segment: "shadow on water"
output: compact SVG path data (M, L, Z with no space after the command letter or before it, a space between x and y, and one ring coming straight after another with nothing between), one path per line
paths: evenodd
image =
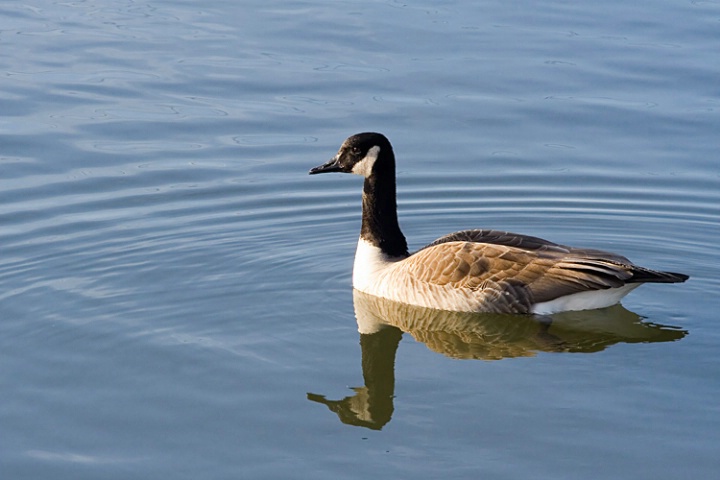
M416 340L423 343L431 350L455 359L498 360L505 358L530 357L542 352L592 353L601 351L616 343L644 343L676 341L682 339L689 332L677 328L642 321L641 317L619 305L603 309L561 313L545 317L499 314L480 314L442 311L402 304L354 291L354 308L360 334L364 386L353 388L355 394L340 400L329 400L323 395L307 393L308 400L326 405L344 423L379 430L390 421L394 408L393 402L395 381L394 366L396 352L403 333L408 333Z

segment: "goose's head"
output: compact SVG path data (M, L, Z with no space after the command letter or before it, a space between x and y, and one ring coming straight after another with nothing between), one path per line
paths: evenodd
M354 135L346 139L335 156L326 163L310 170L309 174L336 172L350 173L370 177L381 169L389 169L394 172L394 156L391 145L387 138L379 133L367 132Z

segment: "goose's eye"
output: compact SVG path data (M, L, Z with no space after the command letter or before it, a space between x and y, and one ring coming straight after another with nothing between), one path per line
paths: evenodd
M359 148L357 147L353 147L352 149L352 153L355 155L359 155L361 152Z

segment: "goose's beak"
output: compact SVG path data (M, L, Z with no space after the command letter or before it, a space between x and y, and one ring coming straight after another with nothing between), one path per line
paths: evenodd
M336 156L326 163L316 167L312 168L309 172L309 174L313 174L335 172L341 172L342 170L340 166L338 156Z

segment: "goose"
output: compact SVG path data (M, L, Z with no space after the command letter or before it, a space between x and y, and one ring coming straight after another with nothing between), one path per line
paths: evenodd
M532 236L487 229L463 230L446 235L411 254L398 222L396 196L395 156L390 142L382 133L366 132L353 135L346 139L335 156L327 162L310 170L309 175L334 172L357 174L364 177L362 197L362 223L353 267L352 284L355 290L401 303L448 311L530 314L547 315L564 311L596 309L615 305L629 292L644 283L678 283L689 279L685 274L653 270L635 265L623 256L599 250L569 247Z

